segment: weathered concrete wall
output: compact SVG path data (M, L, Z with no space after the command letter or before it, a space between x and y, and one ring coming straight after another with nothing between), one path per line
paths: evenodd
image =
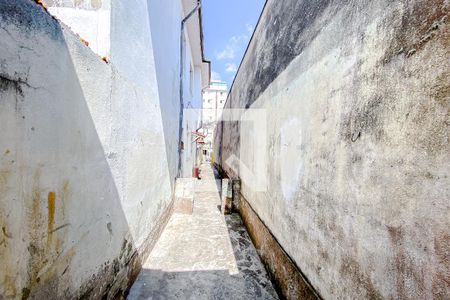
M169 213L172 194L171 179L168 165L160 107L155 76L148 77L145 85L140 84L112 64L107 64L87 47L66 27L61 25L39 6L28 0L7 1L0 0L0 118L1 122L0 149L0 299L36 298L40 299L101 298L104 293L110 298L117 292L125 288L139 267L140 260L148 250ZM145 71L154 68L154 63L146 60L142 67ZM152 52L152 44L149 38L148 47Z
M237 123L223 123L218 129L216 144L220 164L231 177L238 177L225 162L233 153L251 169L257 164L265 163L268 189L263 193L242 182L242 194L322 297L326 299L347 298L444 299L450 297L450 182L448 176L450 166L449 143L450 55L449 2L445 0L383 1L283 1L269 0L239 71L227 102L227 108L262 108L268 111L266 162L253 161L252 129L245 129L247 134L241 133Z

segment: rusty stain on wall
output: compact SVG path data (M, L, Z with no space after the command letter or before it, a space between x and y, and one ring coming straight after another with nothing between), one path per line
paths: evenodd
M66 205L69 200L68 201L70 194L70 184L68 180L64 180L63 182L61 196L60 195L61 200L60 204L61 208L60 207L62 214L62 219L64 220L66 216L65 215L66 209Z
M409 58L414 55L424 48L425 44L443 32L439 32L448 20L449 12L449 8L445 0L421 0L411 4L400 17L401 21L399 30L396 31L396 35L388 49L384 58L384 63L389 63L395 56L404 55ZM392 24L395 24L394 19ZM394 17L398 17L396 14ZM433 7L433 9L428 8Z
M67 250L62 249L64 239L60 236L55 242L54 233L60 229L66 228L70 224L63 224L55 229L56 211L56 192L52 191L47 193L47 225L45 225L45 219L44 208L41 202L44 200L42 196L41 170L38 167L33 177L33 184L31 190L32 203L28 217L30 241L28 247L29 256L28 261L28 277L26 286L22 290L22 299L33 298L45 298L54 293L59 284L59 278L67 267L75 254L75 246ZM63 191L68 189L68 183L63 185Z
M55 219L55 204L56 196L55 192L49 192L48 195L48 234L47 245L50 246L52 241Z
M42 241L43 235L41 230L43 221L41 209L41 198L40 183L41 171L39 167L34 173L33 178L33 182L31 190L31 206L28 218L29 238L29 244L27 248L29 254L28 263L28 285L22 289L22 299L26 299L29 297L32 287L40 282L39 271L47 264L48 260L46 257L46 251Z
M57 193L53 191L47 192L47 223L45 226L44 208L41 202L43 200L41 196L43 187L40 179L41 173L39 168L35 173L33 180L32 193L32 206L29 216L30 232L29 230L30 242L28 248L29 255L28 264L28 271L29 277L26 285L22 290L22 299L33 298L41 299L46 298L50 295L57 295L56 291L60 285L60 277L64 275L67 281L69 275L67 271L76 252L77 243L68 249L64 249L63 245L66 237L66 233L62 229L69 227L69 222L55 227L57 217L56 202ZM60 211L62 215L61 221L64 221L64 204L69 192L69 183L66 179L58 191L61 191L60 195L61 201L59 202L61 207Z

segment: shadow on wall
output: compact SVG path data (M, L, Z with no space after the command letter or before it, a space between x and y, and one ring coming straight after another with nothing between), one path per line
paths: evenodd
M67 28L63 28L43 9L31 1L0 1L0 117L2 124L0 143L0 218L0 298L100 298L104 295L111 297L128 285L141 265L141 258L137 252L142 253L147 244L140 242L138 246L132 236L126 213L142 210L141 219L152 213L147 205L139 206L129 200L124 212L126 178L121 175L124 166L120 162L126 160L126 145L119 145L122 135L114 125L120 114L115 109L121 108L121 101L111 88L117 83L112 68L90 52ZM140 235L148 236L150 228L145 228Z
M127 298L128 300L139 299L279 299L270 282L253 245L238 214L233 214L225 216L228 230L228 235L233 249L234 257L237 267L239 273L235 274L228 270L167 271L144 268L130 293Z

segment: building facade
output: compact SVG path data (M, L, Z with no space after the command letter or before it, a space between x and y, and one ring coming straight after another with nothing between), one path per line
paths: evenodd
M112 62L119 70L136 83L145 86L150 84L149 76L156 77L161 108L164 116L163 123L165 129L166 145L170 153L169 161L172 177L190 177L198 157L196 146L192 141L192 132L201 126L201 115L182 112L186 109L200 109L202 105L201 93L203 88L209 87L210 63L203 58L203 34L201 20L201 4L198 8L200 14L196 12L182 24L184 18L196 9L200 2L196 0L178 0L167 3L154 0L146 1L140 0L131 5L124 5L123 1L115 0L44 0L49 12L71 28L92 51ZM151 65L155 70L149 70ZM129 27L128 31L122 28ZM179 110L178 114L172 112ZM138 7L143 9L138 11Z
M213 149L214 133L216 129L217 124L221 117L228 93L227 88L227 83L222 81L215 81L213 80L208 88L203 90L203 106L202 115L203 127L203 131L206 137L204 139L205 145L204 143L203 149L206 160L211 160L213 153Z
M112 299L118 293L125 291L170 213L176 177L190 175L196 158L195 147L187 146L191 131L201 126L201 116L185 117L182 110L187 107L202 108L202 87L209 87L209 64L203 57L201 14L198 1L190 0L161 1L153 0L84 0L78 1L44 0L46 7L29 0L0 0L0 118L3 122L0 137L0 224L8 238L1 237L0 274L0 299L48 298L48 294L57 299L102 298Z

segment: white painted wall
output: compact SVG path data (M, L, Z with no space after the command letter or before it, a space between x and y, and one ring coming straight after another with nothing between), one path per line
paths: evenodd
M89 47L96 53L102 57L110 57L110 42L111 20L111 0L95 0L92 4L90 0L76 1L76 6L74 1L62 0L44 0L45 5L47 6L50 13L62 21L71 28L71 30L80 36L85 41L89 43Z
M180 35L182 15L181 1L170 1L148 0L148 12L150 21L151 35L154 47L154 53L160 104L161 108L167 154L167 159L171 178L176 178L178 169L179 120L180 110L179 87L180 81L179 77L180 71ZM164 24L163 28L160 24Z
M164 20L177 27L181 18L181 7L176 0L170 5L143 0L125 1L113 0L111 4L110 43L111 64L107 64L88 47L82 44L70 29L59 25L40 7L28 0L19 0L14 3L0 0L0 115L2 129L0 143L0 226L2 230L0 264L0 296L16 299L28 294L40 298L50 295L60 298L80 297L88 288L105 289L103 283L112 282L113 278L102 278L103 273L121 271L135 251L141 252L145 241L172 199L178 149L179 81L179 34L167 35L167 26L157 20ZM198 104L200 97L200 85L195 83L192 104ZM84 18L67 18L78 22ZM198 124L199 120L188 120L193 124Z
M193 137L192 133L197 128L196 114L192 113L191 109L194 108L195 100L193 90L193 88L191 93L191 85L194 85L195 80L190 80L195 78L193 73L191 77L190 73L195 71L193 63L188 31L184 30L185 40L184 64L183 89L183 100L184 104L182 140L184 144L184 148L182 152L182 156L181 177L192 177L192 168L194 164L195 157L192 157L193 152L195 156L195 150L196 145L192 143Z
M179 94L180 76L180 42L181 22L184 17L184 8L180 0L167 2L154 0L149 0L148 11L150 18L152 39L155 46L154 51L161 108L163 112L163 121L167 147L169 155L168 159L171 176L175 178L178 171L179 120L180 98ZM185 35L183 90L184 109L201 109L201 99L202 81L201 66L195 64L190 45L191 44L189 34L195 34L186 28ZM191 143L193 139L191 132L200 127L201 116L196 113L186 113L183 122L183 137L184 149L182 153L182 164L181 177L191 177L196 158L196 145ZM190 71L192 66L193 72L192 94L190 87L191 76ZM194 15L188 22L197 22L198 15ZM177 110L177 114L169 113Z

